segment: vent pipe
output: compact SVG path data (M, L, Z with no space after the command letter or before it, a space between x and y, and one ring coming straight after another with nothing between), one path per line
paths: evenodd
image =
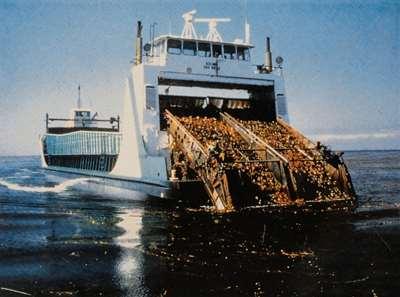
M135 64L137 65L142 63L142 52L143 44L142 46L143 41L142 34L142 25L141 21L138 21L137 23L137 27L136 46L136 51Z
M272 54L270 48L270 39L268 36L266 39L266 48L265 57L264 70L268 73L272 72L273 67L272 62Z

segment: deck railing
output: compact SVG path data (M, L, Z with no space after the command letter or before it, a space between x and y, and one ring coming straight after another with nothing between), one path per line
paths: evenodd
M71 132L81 130L106 131L113 131L117 132L120 131L120 116L115 117L111 117L108 119L80 119L58 118L51 118L46 112L46 120L45 118L46 126L46 133L53 133L58 134ZM72 122L80 124L78 127L74 125L70 127L66 126L61 126L51 127L51 124L55 122L61 122L65 123ZM99 127L98 124L102 124ZM96 126L92 125L95 124Z

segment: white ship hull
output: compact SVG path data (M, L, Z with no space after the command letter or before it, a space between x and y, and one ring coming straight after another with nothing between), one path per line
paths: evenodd
M145 180L141 179L127 178L94 171L74 169L75 168L69 168L53 166L49 166L45 168L48 170L62 173L72 177L83 176L93 178L88 180L91 183L110 186L128 190L133 191L144 193L151 196L163 198L173 198L171 184L167 182L163 184Z

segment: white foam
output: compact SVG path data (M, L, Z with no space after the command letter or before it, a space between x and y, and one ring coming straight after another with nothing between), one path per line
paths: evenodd
M122 213L117 216L122 220L116 225L121 228L125 231L123 234L116 238L118 244L125 248L133 248L140 244L139 242L140 236L140 231L142 227L142 221L143 211L140 209L135 209L127 213Z
M140 231L142 228L142 224L143 210L139 209L134 209L127 212L119 214L118 217L122 220L116 225L126 231L115 239L116 243L122 247L122 252L117 264L117 270L120 276L120 282L123 287L131 287L131 285L135 280L137 276L141 274L140 254L133 253L133 249L140 246Z
M89 178L79 178L77 179L67 180L61 183L51 187L39 186L25 186L13 183L11 183L5 180L0 179L0 186L2 186L6 187L11 190L28 192L45 193L60 193L64 191L68 188L80 183L86 182L87 181L91 179Z

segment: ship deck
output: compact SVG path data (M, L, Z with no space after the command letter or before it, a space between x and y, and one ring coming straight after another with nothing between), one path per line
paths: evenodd
M50 127L47 129L47 133L52 134L63 134L81 131L86 131L105 132L119 132L119 129L115 128L92 127Z

